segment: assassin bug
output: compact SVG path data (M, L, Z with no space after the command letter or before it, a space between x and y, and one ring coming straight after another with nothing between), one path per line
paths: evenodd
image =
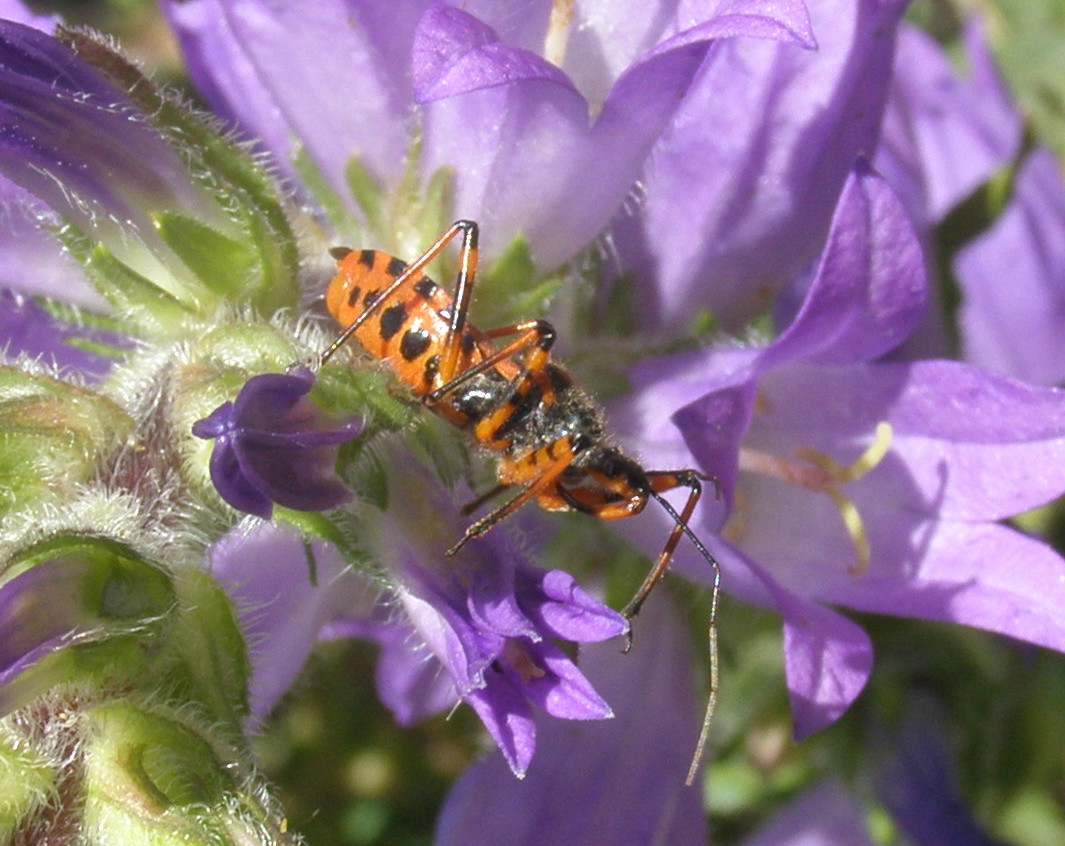
M547 321L533 320L485 331L473 327L467 319L476 277L478 224L461 219L450 226L420 257L410 264L377 250L332 249L339 268L325 294L326 307L344 330L319 357L323 365L352 337L371 355L386 363L398 378L432 411L471 434L476 442L497 455L497 486L468 507L470 511L512 487L518 491L513 497L473 523L447 554L451 555L533 499L548 511L577 511L605 520L626 518L641 512L650 500L660 503L675 524L651 570L622 613L631 620L666 571L683 534L714 571L710 628L711 669L709 702L688 782L694 778L716 701L717 683L716 619L721 567L688 525L707 477L692 469L673 471L646 470L607 441L602 410L549 355L557 334ZM452 295L425 275L423 270L452 240L462 235L459 270ZM679 513L662 495L675 488L688 488L688 498Z

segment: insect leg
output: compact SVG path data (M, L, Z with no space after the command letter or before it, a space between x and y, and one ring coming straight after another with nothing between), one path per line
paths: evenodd
M474 377L491 369L519 353L526 352L524 367L511 382L516 386L529 371L535 367L535 363L530 367L529 350L542 350L545 354L554 343L556 336L553 326L542 320L533 320L485 332L477 332L481 338L488 339L510 335L518 335L515 339L501 348L493 351L475 364L458 373L441 385L425 395L424 400L428 405L439 401ZM532 358L539 358L540 353L535 353Z
M565 451L551 460L542 472L515 496L469 526L460 540L446 552L448 556L455 555L469 540L482 536L498 523L553 486L557 480L584 447L580 442L571 437L565 439ZM549 450L557 450L562 440L540 450L536 453L546 455Z
M675 525L662 552L641 586L622 612L629 619L635 616L651 591L666 572L681 535L685 534L713 570L711 607L708 624L709 665L709 690L700 732L685 781L689 786L694 782L703 756L716 706L719 686L719 668L717 624L721 579L721 568L718 562L690 528L688 524L701 494L700 476L694 469L674 472L648 472L651 483L651 496L657 500L674 520ZM676 487L690 487L689 497L679 515L661 494Z

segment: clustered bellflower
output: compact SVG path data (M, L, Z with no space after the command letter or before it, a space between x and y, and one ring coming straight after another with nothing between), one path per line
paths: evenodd
M931 40L901 22L904 0L737 0L638 4L209 0L160 0L192 81L214 114L202 115L152 81L104 39L0 0L0 483L0 755L7 771L0 837L26 843L73 831L85 842L298 843L260 773L249 742L296 680L317 641L356 637L378 644L377 695L403 726L468 704L494 745L459 777L438 820L435 843L594 843L705 842L708 830L700 789L683 785L705 694L692 684L698 654L673 596L660 589L634 622L630 654L621 653L630 623L613 610L621 559L657 555L675 524L653 505L615 530L528 509L447 556L469 522L460 507L492 487L491 464L354 349L319 359L339 330L320 307L335 245L381 249L413 260L456 218L481 222L477 324L485 330L548 314L578 377L605 395L615 437L650 470L692 468L715 479L689 523L721 564L725 594L780 615L785 683L797 739L838 722L876 675L871 637L848 611L958 623L1065 652L1065 562L1047 543L1004 522L1065 492L1065 397L1054 365L1063 228L1061 175L1046 150L1023 147L1021 125L975 23L964 34L971 75L960 78ZM977 822L950 814L958 789L947 775L930 787L911 745L872 772L886 813L921 842L980 834ZM791 803L748 842L873 842L851 788L830 777ZM960 205L998 179L1009 184L1004 210L945 262L935 237ZM674 564L680 589L712 583L709 564L682 537ZM1015 268L1018 294L1005 304L992 280ZM965 295L960 309L938 294L942 275ZM915 736L939 737L940 720L919 717ZM433 272L445 285L455 265L449 252ZM950 756L931 740L937 772L948 772Z

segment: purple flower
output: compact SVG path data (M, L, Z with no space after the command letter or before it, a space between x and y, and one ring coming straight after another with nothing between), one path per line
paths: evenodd
M822 259L798 315L771 345L749 348L716 348L643 364L636 371L637 391L626 404L629 428L647 460L670 467L694 463L717 476L729 514L723 528L721 509L712 505L694 520L706 533L721 530L710 546L724 565L727 589L747 600L775 607L784 617L785 661L797 735L804 736L837 718L862 688L873 663L870 644L862 629L825 605L964 623L1058 649L1065 648L1065 595L1059 575L1064 562L1050 548L997 522L1058 496L1065 482L1065 393L1021 384L950 361L879 362L919 321L924 297L923 260L905 213L879 177L860 166L845 187ZM680 558L679 565L696 578L710 577Z
M281 168L291 171L294 138L353 216L373 224L373 210L352 196L352 157L376 185L399 190L411 141L411 89L419 105L418 177L427 185L443 168L454 182L450 217L493 221L484 231L484 255L494 258L520 233L527 239L539 266L547 270L572 257L605 227L630 190L652 145L672 117L701 62L717 41L747 36L813 47L805 6L796 0L768 4L728 0L704 9L681 5L614 16L575 6L572 19L546 20L540 3L470 9L418 0L390 4L386 14L374 2L318 3L313 12L250 0L167 2L163 6L189 57L192 76L217 109L264 142ZM336 91L345 91L343 107L337 108Z
M1050 151L1040 147L1029 154L1017 172L1013 199L986 234L967 245L956 256L955 269L964 298L958 316L964 359L982 367L1041 385L1065 384L1065 252L1065 184L1059 164Z
M233 507L264 518L270 518L274 503L298 510L311 511L328 510L350 500L351 493L336 476L335 468L338 445L357 437L363 426L361 421L353 420L331 428L330 423L306 396L314 385L315 377L308 369L302 367L285 374L263 374L250 378L233 401L224 403L207 417L195 423L192 430L197 437L215 440L210 462L211 479L220 496Z
M895 73L875 162L900 197L931 246L933 229L977 189L1012 178L1012 199L986 233L979 234L969 243L932 245L951 251L961 301L956 314L930 313L918 338L907 345L907 355L930 349L942 352L947 346L940 324L956 319L961 356L969 362L1003 374L1039 384L1065 383L1065 351L1061 329L1065 290L1065 179L1049 151L1037 147L1020 162L1022 119L991 59L983 28L975 19L965 27L962 43L970 70L961 78L944 50L924 33L912 27L901 28Z
M790 802L750 836L742 841L743 846L838 846L843 843L849 846L871 846L875 843L870 834L867 823L868 812L857 796L850 795L841 781L831 779L809 789Z
M458 514L452 501L426 474L412 470L409 460L393 454L389 463L408 496L403 506L367 523L360 539L375 549L394 585L384 621L379 608L372 618L337 619L325 631L326 636L369 636L384 647L378 684L382 698L402 722L410 722L461 699L474 708L515 774L523 777L532 758L537 734L532 704L552 717L570 720L599 720L611 716L611 709L554 641L599 642L625 633L627 621L581 589L570 574L556 570L546 572L529 565L500 529L466 546L453 558L443 558L448 533L461 534L460 523L445 518ZM438 678L441 666L445 672L446 690Z
M802 50L792 43L738 39L717 45L698 70L678 112L655 145L640 177L641 199L634 212L617 215L612 242L622 261L622 271L633 279L639 306L636 318L641 328L688 328L700 310L710 310L717 323L733 329L768 307L772 297L819 254L841 188L857 155L869 155L875 144L891 74L895 26L906 5L902 0L824 0L810 6L817 51Z
M678 615L664 594L654 594L635 623L637 648L624 655L612 644L592 645L581 650L582 669L615 708L614 720L574 724L551 721L538 733L538 760L523 782L507 778L505 758L496 754L477 762L462 775L451 792L437 824L435 846L478 845L493 842L488 832L508 831L508 843L525 846L559 846L572 843L619 846L654 843L698 844L707 842L707 823L698 789L684 786L684 778L698 732L699 704L691 686L691 643Z
M94 231L139 269L166 276L153 267L151 253L166 252L148 212L211 209L213 205L204 192L193 184L179 154L166 144L130 100L128 94L54 38L29 27L0 20L0 126L0 172L46 206L85 229ZM44 293L34 286L29 293Z
M908 703L896 730L879 741L880 752L875 761L874 782L878 796L915 846L1005 846L1005 842L993 838L981 829L962 796L948 746L950 735L945 714L931 699L917 695Z
M955 205L1007 163L1021 146L1021 118L993 64L982 26L972 21L965 29L963 44L969 67L968 78L960 78L945 51L928 35L908 24L900 27L895 67L874 164L892 186L918 226L931 225L942 219Z
M108 372L114 359L105 353L109 348L118 353L126 343L113 333L68 324L49 314L31 299L0 287L0 349L5 359L10 360L20 354L30 358L47 361L59 368L69 368L96 381Z
M252 671L249 686L249 714L253 725L260 725L296 679L322 632L339 615L358 615L360 607L371 608L379 589L371 580L353 571L334 546L320 540L307 540L287 526L263 522L252 526L238 525L221 537L208 550L206 564L210 573L221 582L236 607L250 658ZM309 564L313 560L313 580Z

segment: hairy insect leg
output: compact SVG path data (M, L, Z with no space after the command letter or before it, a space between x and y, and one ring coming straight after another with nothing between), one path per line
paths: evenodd
M560 476L572 462L581 449L569 438L568 447L562 455L555 457L533 481L527 485L515 496L469 526L461 539L446 552L448 556L454 555L469 541L483 535L500 522L552 487Z
M719 685L719 668L717 620L720 597L721 569L718 562L688 525L702 492L699 474L693 470L671 472L648 472L651 483L651 496L657 500L674 520L674 526L660 555L634 596L621 612L630 620L635 617L646 598L667 571L682 534L686 535L713 570L711 605L708 623L709 678L708 696L700 732L685 781L689 786L695 781L704 753L716 707ZM691 493L679 515L661 494L678 487L688 487ZM626 651L631 647L631 629Z

